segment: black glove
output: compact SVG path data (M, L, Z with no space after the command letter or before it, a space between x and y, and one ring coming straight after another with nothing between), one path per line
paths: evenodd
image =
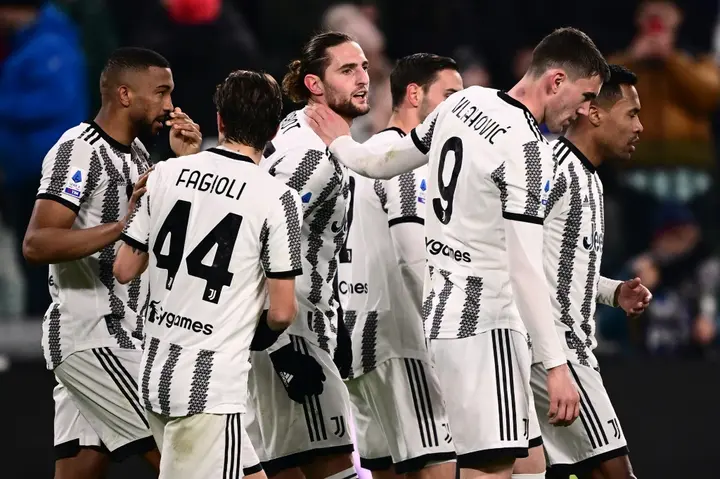
M273 331L268 325L267 320L268 310L264 310L261 315L253 338L250 347L250 351L263 351L272 345L285 330L277 331Z
M352 349L350 333L345 324L342 310L338 310L337 344L334 353L333 360L338 369L342 379L346 379L349 377L352 363Z
M292 344L288 344L269 355L275 370L282 381L290 399L296 402L303 404L307 396L317 395L321 394L324 388L323 383L326 378L321 366L312 356L295 351Z

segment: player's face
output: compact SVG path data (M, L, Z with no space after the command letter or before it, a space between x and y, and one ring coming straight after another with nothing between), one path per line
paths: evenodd
M343 117L350 119L367 114L369 110L368 91L369 86L368 63L363 51L357 43L353 42L346 43L327 49L330 61L322 81L325 96L328 106Z
M548 102L545 117L545 123L549 130L554 133L560 133L566 129L579 115L587 115L591 102L598 94L602 84L600 76L596 76L589 78L582 78L572 81L567 75L559 84L556 90Z
M612 157L626 160L630 159L643 128L639 118L640 104L638 93L634 86L628 85L621 85L622 98L616 102L606 114L602 126L603 141L609 153Z
M435 79L430 85L426 92L421 90L421 97L419 109L419 120L421 122L441 103L452 94L463 89L463 81L461 75L456 71L452 69L447 69L441 71L436 74Z
M171 94L174 88L173 76L169 68L151 67L144 71L134 73L131 86L132 93L131 118L138 131L145 135L157 135L163 127L165 118L173 109Z

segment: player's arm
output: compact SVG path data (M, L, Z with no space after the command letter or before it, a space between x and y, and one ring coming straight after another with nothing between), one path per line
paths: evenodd
M623 282L619 280L615 280L601 276L599 279L596 299L597 303L613 307L618 307L618 297L620 290L620 288Z
M261 263L267 280L269 308L261 317L250 348L256 351L265 350L275 345L278 338L293 322L297 314L297 305L295 293L295 277L302 274L301 232L302 218L302 209L297 193L288 189L271 205L269 213L260 233L261 253Z
M314 105L305 109L305 113L309 118L309 124L329 147L331 153L343 164L352 170L365 177L380 179L389 179L398 175L409 172L427 163L427 154L430 149L435 123L442 103L423 122L411 131L410 135L401 137L390 143L361 144L354 141L350 135L347 123L337 114L323 105Z
M579 396L571 381L567 365L567 359L555 327L551 306L549 289L543 267L543 223L545 215L545 203L542 197L543 186L552 178L553 161L550 150L535 140L518 147L512 146L504 163L491 175L500 191L509 266L509 275L514 298L521 317L532 338L534 359L548 370L548 389L551 403L549 415L553 424L570 424L579 414Z
M102 166L97 153L86 143L79 140L70 140L58 145L50 151L43 162L41 184L22 246L24 258L31 264L53 264L76 260L92 255L118 239L124 227L125 220L109 223L86 229L72 229L78 213L85 202L92 197L100 186L98 183ZM144 177L137 182L134 198L144 193Z
M148 249L149 245L150 215L150 194L148 193L137 200L135 207L129 218L120 238L123 242L117 252L113 267L113 274L119 283L126 284L142 274L147 268L149 257Z
M417 172L413 171L398 176L381 184L387 197L388 223L395 253L404 283L411 297L411 303L419 308L422 301L426 257L424 239L424 222L425 212L424 204L419 202L425 198L420 184L423 179Z

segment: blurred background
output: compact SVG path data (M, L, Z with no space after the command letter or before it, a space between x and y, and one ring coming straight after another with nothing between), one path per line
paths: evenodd
M10 434L0 434L0 478L52 478L52 374L46 370L40 352L41 320L49 303L47 269L26 266L19 251L38 187L42 158L64 130L92 117L99 106L98 76L109 53L118 46L143 46L160 52L171 61L176 87L172 100L200 124L207 143L212 144L216 134L213 89L232 69L262 69L281 79L287 65L312 33L325 28L349 32L360 42L370 62L372 112L354 122L353 135L361 141L385 126L390 114L389 73L396 58L422 51L452 56L458 61L466 86L481 85L507 90L522 76L530 60L531 47L554 28L573 25L589 34L611 62L624 64L638 73L644 132L632 161L608 163L600 169L605 189L606 223L602 274L623 279L638 275L653 292L655 298L647 314L631 321L620 312L600 306L597 317L602 372L631 447L631 457L639 477L718 477L717 432L720 428L720 347L718 301L720 297L720 225L718 183L720 116L720 20L717 0L656 1L606 0L602 2L526 0L369 0L339 3L315 0L0 0L0 409L10 416ZM112 477L143 476L145 468L131 461L114 467ZM170 151L164 133L151 146L155 161L165 159Z

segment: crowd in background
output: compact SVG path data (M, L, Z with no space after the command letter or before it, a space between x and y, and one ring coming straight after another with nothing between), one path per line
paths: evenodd
M99 75L108 53L120 45L146 46L161 53L171 61L176 88L172 99L200 125L208 145L217 133L211 96L216 85L233 69L262 69L281 79L286 66L312 32L322 29L341 30L356 37L370 62L372 112L354 122L353 135L360 141L386 126L391 110L389 76L394 59L423 50L456 58L466 86L479 85L507 89L525 73L534 44L555 27L576 26L590 35L612 63L621 63L638 73L644 130L631 163L609 163L600 168L605 188L606 222L602 274L620 279L638 275L655 294L650 310L640 318L626 318L620 311L602 307L598 314L600 347L607 351L661 355L708 356L718 353L720 317L720 227L718 179L719 153L714 143L720 132L720 28L716 28L718 5L710 0L660 1L549 2L534 0L369 0L341 3L313 0L0 0L0 303L0 322L41 317L49 304L47 267L29 267L21 257L21 243L32 209L44 155L65 130L92 117L99 106ZM152 145L153 157L159 162L170 154L163 134Z

